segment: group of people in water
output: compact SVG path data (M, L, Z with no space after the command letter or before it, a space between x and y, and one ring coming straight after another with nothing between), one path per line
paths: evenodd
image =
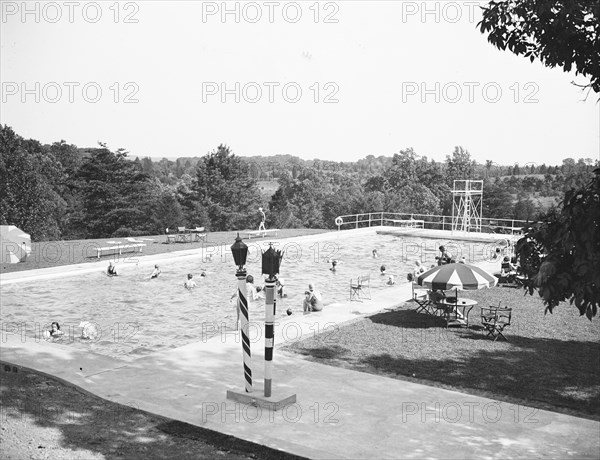
M186 280L183 284L185 288L188 290L198 286L196 282L193 274L187 274ZM111 260L107 269L107 276L118 276L118 271L116 266ZM156 279L162 272L158 264L155 264L154 268L152 272L149 277L149 279ZM201 279L202 278L206 277L206 272L202 271L200 275Z
M98 330L97 326L93 323L86 321L84 321L79 324L81 331L79 338L85 340L91 339L95 339L98 335ZM43 332L43 336L47 339L60 339L65 335L60 325L57 321L53 321L50 326L50 329Z

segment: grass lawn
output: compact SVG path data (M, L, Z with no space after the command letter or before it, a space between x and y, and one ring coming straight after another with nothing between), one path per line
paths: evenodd
M343 326L334 334L324 334L291 344L285 349L322 363L455 390L517 404L524 404L535 407L600 420L600 327L597 318L592 322L580 316L576 308L566 303L559 305L552 314L544 315L544 307L538 296L524 296L522 290L508 287L498 287L477 291L461 291L458 295L480 302L469 314L470 328L445 328L445 322L439 318L415 312L416 304L409 302L400 304L397 310L379 313ZM495 342L488 338L480 323L480 305L496 305L513 307L512 324L505 329L506 342L500 338Z
M1 263L1 273L9 273L19 271L98 261L96 248L114 245L108 241L118 241L124 244L128 243L126 238L112 238L62 241L32 242L32 251L25 262L13 264ZM135 237L139 239L144 238L152 239L155 241L143 241L147 244L140 255L153 255L184 250L199 249L203 247L216 246L224 244L230 246L234 243L237 232L230 231L226 232L208 232L207 242L181 243L174 243L166 244L166 235ZM279 231L278 238L289 238L327 232L331 230L322 229L283 229ZM244 234L240 232L246 243L251 242L257 242L261 243L274 237L245 239ZM113 260L116 255L102 255L100 260ZM135 257L139 253L124 253L123 257Z

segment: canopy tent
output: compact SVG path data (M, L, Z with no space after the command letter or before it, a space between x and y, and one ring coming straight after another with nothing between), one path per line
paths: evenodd
M30 235L24 232L15 226L9 225L0 225L1 262L2 263L17 263L25 260L31 252L31 240Z

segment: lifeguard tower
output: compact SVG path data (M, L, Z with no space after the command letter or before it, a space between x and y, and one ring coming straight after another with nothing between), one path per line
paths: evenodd
M473 232L481 232L482 210L483 180L453 180L453 187L452 231Z

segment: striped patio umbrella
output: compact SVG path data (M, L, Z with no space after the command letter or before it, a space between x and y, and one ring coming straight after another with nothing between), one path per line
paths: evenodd
M476 290L488 287L492 287L496 285L498 280L495 276L480 268L469 264L454 263L435 267L418 276L416 284L426 287L431 290L449 290L453 289L470 290Z

